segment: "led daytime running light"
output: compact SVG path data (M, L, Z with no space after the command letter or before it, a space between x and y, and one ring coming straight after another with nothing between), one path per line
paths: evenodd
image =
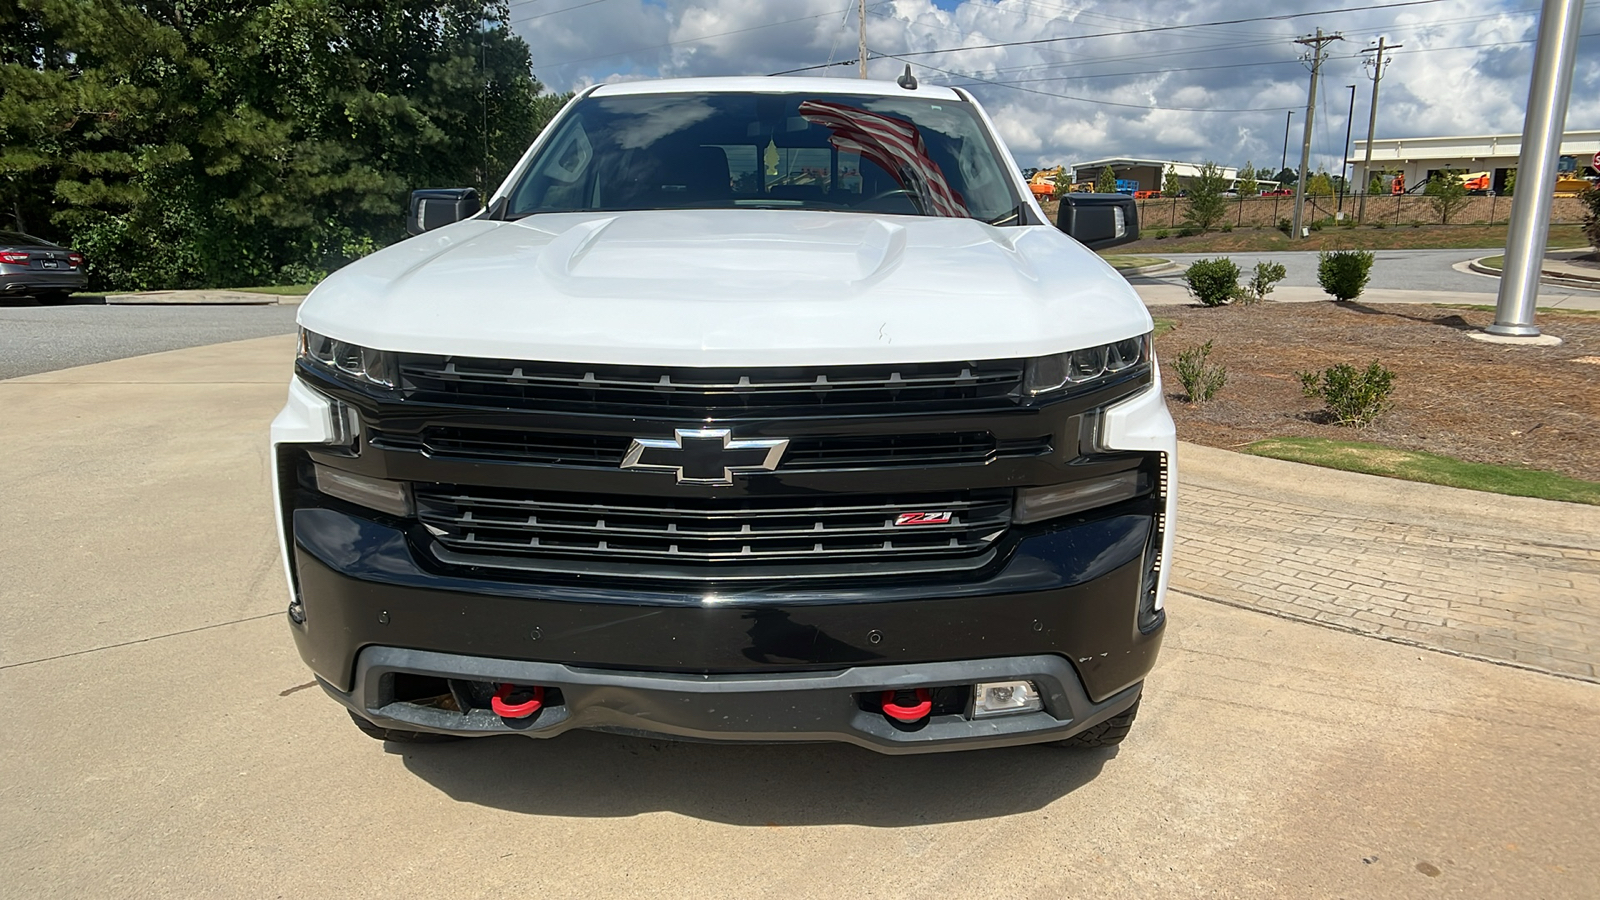
M396 368L393 354L333 339L302 328L300 334L300 358L311 365L382 388L391 389L397 385Z

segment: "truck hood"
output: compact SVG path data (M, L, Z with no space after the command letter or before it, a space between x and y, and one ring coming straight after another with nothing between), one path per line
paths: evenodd
M815 211L734 209L537 215L513 222L472 219L415 237L345 267L321 283L303 303L298 320L309 330L377 349L437 354L600 363L684 366L772 366L959 360L1043 355L1126 338L1150 330L1152 320L1132 288L1107 264L1062 233L1046 226L1000 228L969 219L871 215Z

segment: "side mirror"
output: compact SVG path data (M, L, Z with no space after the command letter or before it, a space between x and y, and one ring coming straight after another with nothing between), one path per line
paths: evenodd
M1062 195L1058 214L1057 227L1093 251L1138 240L1138 226L1137 205L1133 197L1125 194L1100 194L1070 193Z
M416 190L412 192L407 220L407 229L410 234L415 235L465 219L477 213L482 208L478 192L472 188Z

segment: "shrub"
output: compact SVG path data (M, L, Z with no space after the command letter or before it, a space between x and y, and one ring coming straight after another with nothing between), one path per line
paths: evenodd
M1225 257L1199 260L1191 264L1185 272L1189 293L1207 307L1223 306L1238 297L1240 290L1238 282L1240 271L1233 261Z
M1178 230L1178 237L1191 237L1202 233L1198 228L1191 226L1186 226Z
M1154 232L1153 236L1155 240L1163 240L1169 237L1169 232L1165 229L1159 229Z
M1316 232L1320 232L1324 228L1324 223L1320 220L1313 220L1308 223L1309 230Z
M1252 277L1240 294L1241 302L1247 304L1262 301L1271 293L1276 283L1286 278L1286 269L1282 264L1261 261L1256 263Z
M1323 251L1319 255L1318 278L1323 289L1337 300L1346 301L1359 297L1369 280L1374 258L1372 252L1360 250Z
M1175 371L1185 391L1187 400L1194 403L1209 402L1226 384L1226 367L1220 363L1212 363L1208 360L1214 346L1210 340L1202 345L1187 348L1178 354L1175 364Z
M1341 363L1319 372L1297 372L1305 397L1323 400L1328 411L1340 425L1363 427L1370 424L1389 408L1395 373L1374 360L1364 372L1349 364Z
M1230 224L1226 224L1220 227L1220 231L1223 233L1230 233L1234 230L1234 226Z
M1277 229L1287 235L1291 233L1292 229L1292 223L1290 219L1286 218L1279 218L1277 225Z
M1385 223L1381 221L1375 221L1372 226L1375 229L1383 229L1387 227Z
M1585 207L1583 233L1593 247L1600 248L1600 190L1591 187L1578 195Z

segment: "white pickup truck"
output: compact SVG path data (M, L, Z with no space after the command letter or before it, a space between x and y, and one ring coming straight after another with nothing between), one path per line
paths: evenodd
M1077 746L1116 743L1129 729L1160 643L1173 520L1175 435L1151 349L1152 319L1128 283L1080 242L1110 244L1137 235L1131 199L1072 195L1057 228L1049 224L981 106L959 88L787 77L601 84L573 98L482 208L472 190L421 190L412 197L412 238L350 265L321 283L300 308L301 346L287 405L271 429L291 632L321 685L369 735L401 742L512 734L545 738L579 727L685 739L845 741L890 754L1054 741Z

